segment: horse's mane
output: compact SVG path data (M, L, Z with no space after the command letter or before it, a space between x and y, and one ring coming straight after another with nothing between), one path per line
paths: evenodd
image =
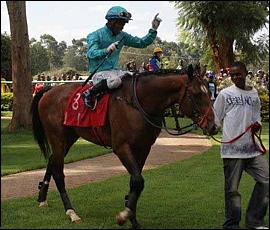
M187 74L187 68L185 68L180 70L178 69L162 69L151 71L135 72L132 74L128 74L130 73L125 74L122 79L131 79L131 76L134 75L139 78L141 77L156 76L160 76L172 74L178 74L182 75Z
M135 72L139 77L143 76L154 75L159 75L170 74L174 73L179 74L186 74L187 72L187 70L185 69L180 69L182 70L176 69L158 69L160 70L150 71L146 71L137 73Z

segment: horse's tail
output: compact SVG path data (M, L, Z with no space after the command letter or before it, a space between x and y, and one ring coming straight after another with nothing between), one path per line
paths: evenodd
M38 144L46 160L50 155L51 151L49 143L43 126L39 116L38 109L38 105L40 100L44 94L52 88L51 86L47 86L37 93L35 95L32 101L31 107L32 123L32 128L34 136L34 139Z

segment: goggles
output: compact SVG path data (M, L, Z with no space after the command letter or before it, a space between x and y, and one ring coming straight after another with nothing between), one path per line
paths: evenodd
M106 19L123 19L129 21L127 20L132 20L131 17L132 17L131 13L124 11L120 12L118 14L113 12L111 12L106 15Z
M124 12L119 12L118 16L121 18L126 18L130 20L132 16L131 13L123 11Z

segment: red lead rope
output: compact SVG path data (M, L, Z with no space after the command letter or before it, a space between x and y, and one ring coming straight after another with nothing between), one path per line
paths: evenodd
M252 141L254 145L257 149L260 152L264 154L266 153L266 148L264 146L260 137L261 136L262 126L259 131L260 131L259 135L258 136L255 132L251 132L252 134L251 133L252 139ZM236 137L229 141L225 141L227 142L217 140L215 137L211 136L214 140L220 143L232 143L240 138L255 125L253 124L251 124L251 125L247 127L245 131ZM255 140L255 138L256 136L259 141L261 146L261 149L257 147Z

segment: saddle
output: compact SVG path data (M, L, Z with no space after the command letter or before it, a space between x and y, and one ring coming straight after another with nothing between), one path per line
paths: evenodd
M85 85L84 87L79 86L71 95L68 101L65 111L64 120L63 124L68 126L91 127L95 127L104 126L106 122L107 109L110 95L109 93L102 93L95 96L91 99L91 103L94 103L92 109L86 106L81 95L87 89L93 86L89 85Z

